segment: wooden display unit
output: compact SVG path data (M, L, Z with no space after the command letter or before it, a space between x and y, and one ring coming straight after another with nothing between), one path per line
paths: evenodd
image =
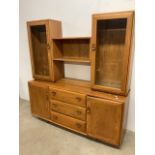
M133 10L132 11L124 12L100 14L93 15L92 36L90 37L77 37L63 38L61 35L61 22L53 20L44 20L28 22L28 30L33 76L36 80L28 81L31 107L31 111L34 116L38 117L57 125L91 138L93 138L114 146L120 146L126 126L128 106L128 100L131 71L131 64L132 51L131 53L134 14ZM64 64L65 62L82 64L91 66L91 81L87 81L70 79L65 78L64 71Z
M131 52L132 34L133 30L133 13L131 12L125 12L123 13L115 13L99 14L93 15L93 19L92 40L91 50L92 52L92 72L91 76L92 78L91 82L92 84L92 88L110 93L118 94L123 95L127 95L129 90L129 86L128 82L130 82L129 77L130 64Z
M56 37L60 37L62 36L61 23L60 21L47 19L48 20L40 20L27 22L27 24L29 40L31 60L33 77L36 79L46 80L50 81L54 81L54 77L52 73L53 67L52 57L51 38Z

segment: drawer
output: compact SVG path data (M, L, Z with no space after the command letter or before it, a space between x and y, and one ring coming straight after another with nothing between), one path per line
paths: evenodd
M86 106L86 95L74 92L66 91L67 90L62 90L54 88L50 88L50 98L52 99L61 101L66 102L72 104L73 104L84 107Z
M56 123L65 127L71 129L82 132L85 132L86 125L84 121L78 120L74 118L61 114L52 111L51 114L51 120Z
M86 114L86 110L85 108L73 105L59 101L54 100L50 100L51 108L51 110L64 114L68 115L81 120L85 120Z

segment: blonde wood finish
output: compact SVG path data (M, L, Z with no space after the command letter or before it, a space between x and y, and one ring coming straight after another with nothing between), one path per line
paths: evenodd
M92 97L88 97L87 100L87 134L100 140L118 146L120 145L122 132L121 130L122 128L123 108L123 104L121 104L117 102Z
M44 91L44 86L48 90L49 100L51 103L51 112L58 112L55 114L61 115L60 122L54 120L46 117L39 114L42 112L38 110L34 115L41 118L77 132L85 134L88 134L88 136L92 137L104 142L117 146L121 143L122 138L124 129L126 125L127 113L128 106L127 101L127 97L119 96L91 90L89 82L69 79L63 79L58 82L54 83L42 81L30 81L29 84L40 88L40 91ZM84 120L84 115L86 119L87 117L85 124L87 124L87 131L85 132L77 130L74 125L68 125L68 122L66 122L66 119L73 120ZM80 96L84 97L84 100L87 100L87 105L84 101L84 106L88 105L87 106L87 114L85 111L85 107L80 107L81 105L77 106L75 103L75 97L81 95ZM76 110L81 110L82 115L80 117L76 114ZM40 100L41 95L35 90L38 95L33 98ZM51 92L55 92L60 95L54 95L54 99L52 99ZM32 99L31 104L34 106L38 106ZM30 96L32 96L34 92L30 91ZM47 109L47 113L49 114L49 109ZM56 104L53 107L52 104ZM98 124L95 123L98 122Z
M60 79L64 78L64 62L72 63L77 64L86 64L86 65L90 64L90 44L90 38L88 37L79 37L75 38L58 38L52 39L52 48L53 54L52 56L54 61L52 61L53 67L54 65L53 69L54 81L60 80Z
M51 110L55 111L56 112L62 113L63 114L68 115L74 118L81 119L79 120L84 120L85 122L86 116L86 109L78 106L74 106L70 104L54 100L50 100L50 104Z
M91 72L91 82L92 88L98 90L116 94L125 95L129 94L128 93L129 89L127 85L129 78L128 72L129 68L128 67L130 64L130 57L131 49L130 49L132 37L133 22L133 18L134 12L130 11L128 12L109 13L103 14L99 14L93 15L93 27L92 31L91 52L91 59L92 63ZM97 23L98 21L109 20L114 20L117 19L126 19L127 23L126 28L124 34L124 29L114 29L102 32L100 34L104 33L104 39L110 39L108 44L106 44L107 42L106 41L102 41L103 46L97 46ZM98 59L97 57L97 52L98 50L103 51L99 57ZM96 77L96 71L100 72L100 76ZM99 63L100 67L99 71L96 67L97 67L97 63ZM120 43L124 37L125 34L125 42ZM110 83L117 83L114 85L110 85ZM105 81L105 83L101 82L98 81ZM104 53L105 51L105 55L103 55ZM109 83L109 85L106 84ZM109 37L112 36L114 37Z
M53 41L53 58L56 60L63 60L67 59L71 61L73 58L73 61L80 59L78 60L89 60L89 50L90 38L61 38L59 39L55 39L51 40Z
M77 58L55 58L52 60L59 61L69 62L78 63L84 63L89 64L90 62L90 60L86 58L79 58L81 59Z
M61 125L71 128L69 129L73 129L77 131L84 132L85 132L86 125L84 124L87 124L83 121L76 119L73 118L56 112L54 112L52 110L51 115L51 120L54 122L59 123L57 124Z
M103 34L101 40L99 41L103 44L99 45L98 46L98 51L101 51L101 53L97 52L97 57L104 61L98 61L97 59L96 66L96 83L99 85L108 85L108 84L113 87L120 88L121 84L121 80L122 70L123 65L122 64L122 60L124 48L124 47L125 30L120 30L115 30L111 29L113 30L106 30L99 33ZM110 37L113 36L112 38Z
M61 37L61 23L60 21L52 20L46 19L48 20L41 20L31 21L27 22L28 33L30 52L31 60L33 77L36 79L40 79L45 80L54 81L53 68L52 54L51 43L51 38L56 37Z
M87 106L86 105L86 95L74 92L69 91L56 88L50 88L50 98L52 99L61 101L76 105L83 107Z
M72 40L72 39L74 40L77 39L75 40L80 39L78 40L85 39L91 39L91 37L57 37L56 39L56 37L52 39L57 40Z
M133 61L134 55L135 41L135 16L133 16L133 25L132 34L131 41L130 45L131 43L130 48L130 52L131 50L129 57L129 61L128 59L129 63L128 68L128 73L127 86L126 86L128 90L130 89L131 79L132 73Z
M59 79L65 78L64 77L64 63L60 61L53 61L53 70L54 82L58 80Z
M44 81L39 81L33 80L29 82L34 84L32 85L38 85L45 86L43 85L49 86L50 91L53 88L58 89L63 91L64 90L66 91L78 93L95 97L97 97L110 100L123 103L126 101L126 97L118 95L111 94L98 91L94 90L91 89L90 86L91 88L90 82L81 80L66 79L62 79L60 80L55 83L48 82Z
M50 117L50 111L48 97L48 86L46 85L36 85L31 82L29 82L29 93L30 97L31 109L32 114L40 116L42 118L44 118L49 119Z
M133 32L134 12L128 11L129 12L124 12L100 14L93 15L92 27L93 25L92 34L92 38L88 37L74 37L62 38L61 23L60 21L52 20L42 20L27 22L32 66L33 77L38 80L29 81L29 89L31 109L33 115L55 124L79 133L99 140L112 145L119 146L122 140L126 126L128 110L128 104L129 98L127 97L129 90L131 71L132 54L131 49ZM66 79L64 76L64 62L71 63L79 63L87 65L91 64L91 81L87 81L71 79ZM32 31L32 30L35 25L36 29ZM105 21L109 23L105 25ZM47 80L45 81L38 81L40 80Z
M125 97L123 96L116 95L102 92L94 90L91 89L91 85L89 81L78 80L66 79L62 79L60 80L55 83L49 85L50 89L52 88L56 88L57 89L71 91L79 93L84 94L91 96L102 98L123 103L125 102Z

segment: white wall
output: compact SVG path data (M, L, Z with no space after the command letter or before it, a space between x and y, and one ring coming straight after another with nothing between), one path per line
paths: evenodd
M37 19L42 19L46 18L57 19L62 21L63 31L63 36L67 37L68 36L91 36L91 16L93 13L104 12L120 11L127 10L134 10L134 0L20 0L20 39L19 49L20 53L20 58L19 62L20 64L19 71L20 75L19 79L20 85L20 97L24 99L29 100L27 81L31 80L32 78L29 51L28 40L27 36L26 21ZM83 79L90 80L90 66L73 65L65 64L65 75L71 77L81 78ZM131 85L131 90L129 112L128 120L127 129L134 131L134 77L133 73Z

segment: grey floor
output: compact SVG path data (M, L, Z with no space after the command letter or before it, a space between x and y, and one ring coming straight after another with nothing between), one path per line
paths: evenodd
M98 142L89 139L62 129L40 120L32 116L30 112L29 102L20 99L20 105L19 103L20 111L20 155L134 155L135 153L134 133L128 131L125 137L124 138L123 143L120 149L114 148Z

